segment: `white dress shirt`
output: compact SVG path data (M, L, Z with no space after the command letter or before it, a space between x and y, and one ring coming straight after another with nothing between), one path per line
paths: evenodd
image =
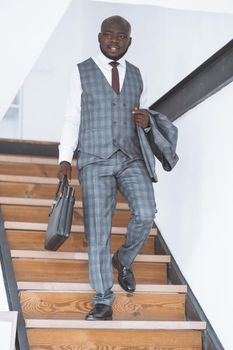
M80 123L81 109L81 100L82 90L80 76L77 64L71 75L69 91L66 104L64 125L63 127L59 149L59 162L66 161L71 163L73 156L73 154L78 144L78 139ZM111 72L112 68L109 64L112 60L109 59L100 52L97 56L92 58L97 65L100 69L111 86L112 74ZM120 88L121 89L124 81L126 70L126 64L125 59L122 58L118 60L119 64L117 67L119 72L119 76ZM144 108L148 108L146 96L146 87L143 82L143 90L140 99L140 106L134 106L137 107Z

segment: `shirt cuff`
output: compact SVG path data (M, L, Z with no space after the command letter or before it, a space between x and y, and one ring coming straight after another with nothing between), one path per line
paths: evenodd
M148 128L144 128L144 132L147 133L151 130L151 127L146 127Z
M73 151L71 150L72 151L65 149L63 149L59 148L59 157L58 161L59 165L62 161L66 161L70 163L70 164L72 163L73 155Z

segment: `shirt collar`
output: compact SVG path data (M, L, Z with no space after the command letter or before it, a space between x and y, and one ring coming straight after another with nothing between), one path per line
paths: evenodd
M97 54L96 58L101 64L102 65L106 67L111 68L109 65L109 63L113 61L114 60L112 60L108 58L100 51L98 55ZM124 58L123 57L116 61L123 67L127 66L126 65L126 62Z

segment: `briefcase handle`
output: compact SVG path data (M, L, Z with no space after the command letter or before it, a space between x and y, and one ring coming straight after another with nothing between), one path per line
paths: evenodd
M52 205L49 212L49 216L51 216L52 212L53 212L54 208L57 204L63 193L65 186L69 185L68 184L68 180L66 174L61 181L60 179L59 181L56 192L55 197L52 203Z
M67 175L65 175L62 180L59 180L59 185L58 183L57 190L55 196L55 201L61 196L64 190L65 186L69 185L68 184L68 182Z

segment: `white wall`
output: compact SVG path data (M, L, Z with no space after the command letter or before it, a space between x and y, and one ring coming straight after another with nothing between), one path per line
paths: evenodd
M184 10L191 10L202 11L222 13L233 13L233 5L231 0L220 0L222 1L216 0L110 0L107 2L117 3L122 3L142 5L154 5L162 7L169 8ZM99 2L106 2L105 0L92 0Z
M2 349L6 350L10 350L10 346L11 328L9 323L7 323L3 322L3 319L1 319L1 312L5 311L5 312L9 311L8 301L7 300L4 282L2 272L2 267L0 263L0 333L1 345Z
M26 0L17 1L17 0L0 1L0 40L1 44L0 87L0 120L1 120L19 89L25 78L44 46L49 37L69 4L71 0L50 0L49 2L45 0L36 1Z
M63 119L63 113L71 69L75 63L77 57L83 59L85 58L83 49L85 28L85 14L83 10L85 6L85 1L78 0L73 2L57 27L39 58L24 83L23 90L24 101L23 108L24 113L22 133L24 139L37 140L46 140L55 141L59 140Z
M178 152L180 159L177 165L171 173L166 173L160 169L158 173L159 181L155 188L158 205L157 223L178 264L224 346L226 350L233 349L232 318L233 305L232 296L233 285L232 274L232 255L233 237L232 232L233 164L232 160L233 144L232 132L233 128L232 112L233 108L233 82L176 121L179 131Z
M9 309L6 295L4 282L3 279L1 267L1 263L0 266L0 311L8 311Z

